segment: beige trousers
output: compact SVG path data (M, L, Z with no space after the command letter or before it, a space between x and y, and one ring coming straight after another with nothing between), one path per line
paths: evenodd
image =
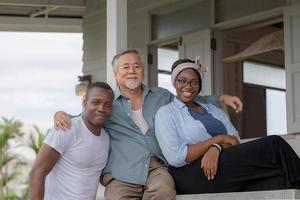
M148 176L147 180L146 185L140 185L123 182L115 179L109 174L105 174L102 181L102 185L106 186L105 191L105 199L108 200L176 200L176 195L175 186L172 178L163 162L151 155L151 157Z

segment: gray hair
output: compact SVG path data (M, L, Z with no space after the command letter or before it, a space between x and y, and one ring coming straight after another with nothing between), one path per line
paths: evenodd
M139 56L140 60L142 63L143 66L143 61L142 57L138 51L139 50L133 49L128 49L123 51L122 51L114 56L111 64L112 64L113 69L115 73L116 73L119 67L119 65L118 61L121 56L128 53L133 53Z

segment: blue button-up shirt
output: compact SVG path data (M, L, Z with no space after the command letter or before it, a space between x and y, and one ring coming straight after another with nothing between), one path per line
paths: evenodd
M141 131L134 122L131 116L131 104L130 99L122 95L118 88L115 92L115 100L113 104L113 108L112 115L109 120L104 124L111 137L110 153L105 172L109 172L115 178L125 182L144 185L147 179L150 159L151 154L161 158L166 163L159 146L154 133L154 120L157 110L161 107L170 103L174 97L168 90L161 88L153 87L155 88L150 88L143 85L143 106L142 111L149 128L144 136ZM211 102L217 102L216 97L211 95L208 100Z
M202 122L193 118L188 110L188 108L186 105L176 98L174 98L174 101L167 105L160 108L157 113L155 119L155 129L156 137L163 153L165 157L169 164L175 167L179 167L187 164L186 159L188 150L187 145L190 144L195 144L201 141L207 140L212 137L207 131L205 127ZM227 116L224 111L211 104L202 103L197 99L195 99L195 102L200 105L209 113L215 118L222 122L226 129L228 135L233 135L238 137L238 131L234 127Z

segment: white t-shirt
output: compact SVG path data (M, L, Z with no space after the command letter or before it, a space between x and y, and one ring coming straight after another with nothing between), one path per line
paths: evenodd
M108 158L110 140L108 135L103 128L99 137L90 132L86 126L81 116L72 119L72 128L66 132L62 131L58 131L54 129L50 130L45 139L44 143L50 146L62 155L46 178L45 191L45 200L95 200L100 177L102 170L105 166Z
M145 135L146 133L149 128L149 127L144 117L142 112L142 108L138 109L140 110L132 110L132 118L136 125L140 128L141 132Z

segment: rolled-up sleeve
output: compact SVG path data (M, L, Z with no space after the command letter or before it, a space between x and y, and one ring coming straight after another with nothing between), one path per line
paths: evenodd
M175 167L179 167L183 166L187 164L186 159L188 151L187 145L188 144L180 139L180 135L176 127L176 122L172 116L174 116L174 113L171 113L169 109L165 109L165 107L162 107L157 113L155 119L155 132L157 140L164 156L170 165Z

